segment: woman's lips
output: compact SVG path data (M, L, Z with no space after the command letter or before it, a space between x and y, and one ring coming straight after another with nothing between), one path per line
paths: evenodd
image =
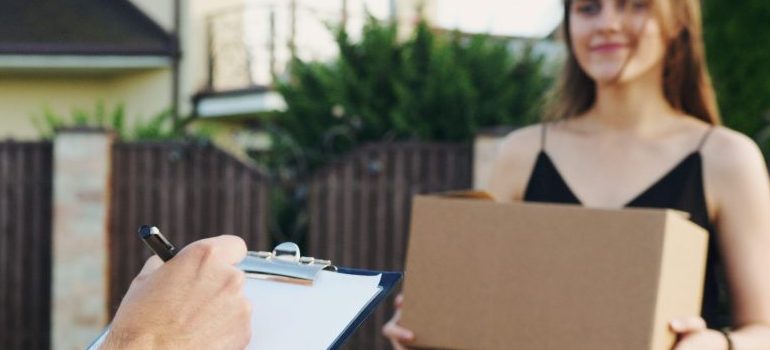
M609 44L604 44L593 46L591 47L591 51L594 52L606 53L607 52L612 52L620 50L626 48L626 44L611 43Z

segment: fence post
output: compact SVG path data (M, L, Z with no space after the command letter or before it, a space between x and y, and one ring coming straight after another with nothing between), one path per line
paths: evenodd
M51 349L83 349L97 336L108 320L108 233L111 173L111 153L114 136L109 131L93 129L71 129L59 131L54 141L53 235L52 240Z

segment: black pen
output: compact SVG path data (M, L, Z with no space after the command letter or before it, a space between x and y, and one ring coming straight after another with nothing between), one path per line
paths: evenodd
M138 231L139 236L148 247L165 262L169 260L175 256L176 252L176 247L167 240L156 226L142 225Z

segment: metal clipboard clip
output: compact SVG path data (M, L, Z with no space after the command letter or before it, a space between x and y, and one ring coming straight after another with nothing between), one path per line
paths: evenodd
M272 280L276 281L301 284L306 285L312 285L321 270L337 271L337 268L328 260L324 260L301 256L299 246L291 242L284 242L275 247L272 252L248 252L247 257L236 266L246 273L247 278Z

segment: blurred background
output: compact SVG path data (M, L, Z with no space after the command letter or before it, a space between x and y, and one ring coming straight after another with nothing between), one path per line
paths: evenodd
M81 0L0 0L0 349L82 349L106 323L148 254L134 236L134 229L145 222L157 225L179 246L212 234L231 233L243 236L252 250L269 250L277 242L290 240L299 243L306 255L327 258L342 266L402 271L412 195L482 186L498 138L513 129L538 121L544 94L557 78L565 50L560 31L563 7L562 0ZM703 0L705 36L709 62L725 124L754 138L766 152L770 151L770 35L770 1L746 0L739 4L716 0ZM378 330L392 312L390 305L379 310L354 336L347 349L388 349ZM75 248L78 239L96 244L94 249Z

